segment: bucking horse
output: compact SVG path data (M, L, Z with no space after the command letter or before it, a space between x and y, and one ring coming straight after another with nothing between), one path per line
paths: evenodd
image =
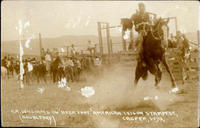
M146 65L144 68L141 62L137 62L136 70L135 71L135 75L134 86L136 87L138 82L141 77L144 79L142 80L146 80L148 75L148 71L155 76L155 86L158 87L158 85L161 79L162 75L161 69L160 68L160 64L163 63L168 73L169 73L172 84L172 88L176 88L176 85L175 80L170 68L169 67L165 56L166 42L162 40L164 40L164 30L168 30L168 26L167 25L169 21L169 19L163 19L161 18L157 20L157 22L153 25L151 25L151 30L150 28L146 35L143 39L143 58ZM143 25L145 26L144 28L148 26Z

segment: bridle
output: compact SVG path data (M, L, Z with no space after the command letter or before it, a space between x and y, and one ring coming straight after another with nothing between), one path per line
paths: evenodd
M149 26L151 25L147 22L143 22L138 24L137 24L136 28L139 28L139 26L143 25L143 33L144 31L146 36L146 28L147 24Z
M152 35L155 40L162 40L162 38L161 33L160 35L158 28L159 30L160 24L160 20L158 24L156 24L156 28L153 30L151 26L151 30L150 30ZM154 33L157 32L158 37L155 36Z

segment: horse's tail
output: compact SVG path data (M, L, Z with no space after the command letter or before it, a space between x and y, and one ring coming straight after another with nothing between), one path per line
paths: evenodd
M148 75L148 71L145 71L143 75L142 74L142 79L145 80L147 80Z

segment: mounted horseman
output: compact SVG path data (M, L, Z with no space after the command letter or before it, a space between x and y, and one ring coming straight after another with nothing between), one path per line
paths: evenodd
M7 56L5 56L1 61L1 66L5 67L6 69L7 67Z
M1 75L2 77L0 78L6 78L7 76L7 71L8 73L7 69L8 71L7 66L7 56L5 56L1 61Z
M55 60L51 62L50 67L50 71L52 75L53 79L53 83L55 83L59 81L59 75L60 77L59 72L58 70L59 66L62 62L59 56L57 56Z
M47 72L50 72L50 67L52 60L52 55L49 49L47 49L47 51L45 55L46 68Z
M11 76L13 76L13 70L14 72L13 63L13 58L9 55L8 54L7 64L6 62L7 66L6 65L8 72L8 78Z
M136 45L138 53L138 58L137 58L139 63L141 63L144 68L146 65L144 61L142 52L143 52L143 37L147 35L148 28L144 28L146 27L145 23L150 24L150 18L148 13L146 12L144 3L140 3L138 4L139 10L136 10L136 13L132 15L130 19L135 26L135 31L138 32L138 37L136 41Z
M134 14L133 14L129 20L125 19L122 19L123 31L127 29L132 29L131 23L135 25L135 29L138 33L138 37L136 45L137 46L138 56L137 60L138 60L136 68L134 84L136 88L136 86L138 82L141 77L145 80L146 80L148 75L148 71L155 76L155 87L159 87L157 86L161 79L162 73L160 69L160 62L162 62L170 76L172 84L172 88L176 88L176 85L174 77L167 63L165 56L165 52L167 44L167 39L169 31L169 27L167 25L169 21L169 18L161 19L163 18L156 19L156 17L154 17L154 23L151 22L149 14L145 10L145 6L143 3L139 3L139 10Z

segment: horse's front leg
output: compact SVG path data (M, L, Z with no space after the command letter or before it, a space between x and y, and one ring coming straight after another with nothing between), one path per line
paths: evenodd
M138 61L136 68L135 74L134 87L136 87L139 80L142 75L142 72L140 64L141 65Z
M53 71L52 78L53 76L53 83L56 83L56 71Z
M149 69L150 73L152 73L155 77L155 87L158 88L159 88L158 85L161 79L161 71L159 69L158 63L151 58L148 59Z
M11 78L9 77L10 73L10 69L8 67L7 72L7 79Z
M164 65L168 73L169 73L172 84L172 88L175 88L177 86L173 75L170 68L169 67L168 63L167 62L165 56L163 56L162 61L162 62Z
M157 70L157 74L156 75L158 76L156 76L158 83L161 81L162 76L162 72L160 68L160 64L158 64L160 63L156 64Z

